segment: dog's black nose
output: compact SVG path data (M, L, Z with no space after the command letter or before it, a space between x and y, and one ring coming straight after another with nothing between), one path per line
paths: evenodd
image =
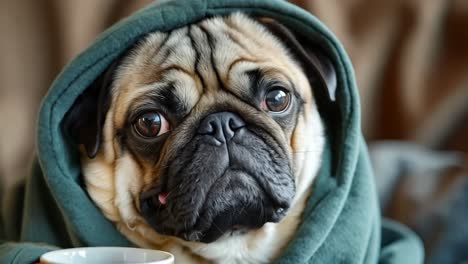
M225 143L232 139L237 131L246 125L242 118L235 114L231 112L217 112L219 113L214 113L207 116L202 120L198 129L198 133L202 135L209 135L216 139L216 144L219 145L219 143Z

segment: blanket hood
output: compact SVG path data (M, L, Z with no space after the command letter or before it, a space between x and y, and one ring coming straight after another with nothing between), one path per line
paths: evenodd
M94 43L67 66L54 82L42 105L38 125L37 153L38 159L34 166L31 177L27 179L21 229L17 236L19 241L38 242L61 247L96 246L132 246L100 212L86 193L81 180L78 154L61 129L61 121L77 97L116 59L128 48L147 33L155 31L167 31L187 25L211 16L224 15L239 11L255 16L267 16L278 20L322 47L327 51L337 70L338 83L335 103L332 108L321 109L321 115L328 130L335 128L328 134L327 144L323 157L323 164L314 186L314 193L310 199L297 234L277 261L277 263L422 263L422 248L418 239L408 230L397 224L381 221L371 167L367 155L367 150L361 133L358 95L352 66L340 42L319 20L309 13L283 0L163 0L153 4L116 24L99 36ZM16 248L15 259L33 259L51 248L34 245L11 244L0 250L0 255L8 249Z

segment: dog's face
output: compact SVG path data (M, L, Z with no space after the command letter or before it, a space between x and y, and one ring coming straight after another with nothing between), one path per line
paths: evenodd
M213 242L224 235L241 236L258 229L268 222L278 222L287 216L300 197L306 195L318 166L323 145L322 127L312 92L310 74L327 85L328 66L322 65L318 57L304 59L297 56L309 56L285 28L271 20L264 19L260 22L242 15L238 14L223 18L214 18L166 33L157 32L148 35L95 83L95 92L91 88L81 96L67 115L65 123L83 146L83 171L90 195L106 216L118 224L123 233L144 245L160 243L162 237L176 237L185 241Z

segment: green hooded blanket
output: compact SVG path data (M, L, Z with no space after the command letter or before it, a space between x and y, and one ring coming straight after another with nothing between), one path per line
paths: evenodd
M167 31L193 23L207 17L239 11L256 16L269 16L299 32L310 41L326 48L337 70L338 84L336 94L336 103L329 109L322 109L320 114L327 128L327 145L323 155L323 164L314 186L314 193L309 200L302 222L293 239L277 261L283 263L423 263L423 250L420 241L411 231L398 224L381 220L373 177L365 143L361 134L358 96L352 66L342 46L332 33L311 14L283 0L163 0L149 6L115 25L102 34L94 43L67 66L54 82L43 103L38 120L38 143L36 156L31 172L24 185L8 193L2 203L3 229L0 245L0 263L31 263L38 260L41 254L54 249L85 246L133 246L103 215L93 203L84 189L80 173L79 156L76 148L64 134L60 122L77 97L122 53L147 33L155 31Z

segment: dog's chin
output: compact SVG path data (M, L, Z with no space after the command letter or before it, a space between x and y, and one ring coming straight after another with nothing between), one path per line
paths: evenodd
M221 145L217 144L211 144L202 136L196 137L179 152L178 158L169 164L167 173L159 185L141 195L140 207L141 213L151 227L161 234L178 237L185 240L208 243L216 240L225 234L260 228L267 222L278 222L284 217L290 206L295 193L295 186L290 164L286 155L281 154L281 149L273 146L257 135L248 131L244 131L235 136L231 141ZM165 198L161 201L162 193Z

